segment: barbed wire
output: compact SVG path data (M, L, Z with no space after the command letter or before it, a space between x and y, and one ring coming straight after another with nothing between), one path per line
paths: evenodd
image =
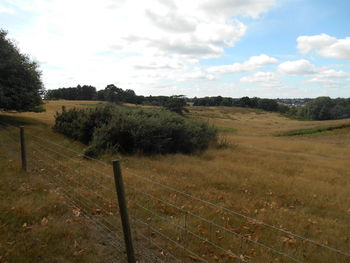
M179 190L167 185L140 175L136 174L132 172L128 171L127 176L132 176L157 186L161 187L170 191L176 193L185 197L196 201L201 202L207 205L227 212L246 219L256 223L264 226L310 243L315 245L329 250L347 257L350 257L350 254L348 253L313 240L286 230L264 222L263 221L243 214L237 211L222 206L200 198L187 193L183 191ZM193 216L200 217L201 219L211 223L233 234L240 235L240 238L244 238L248 241L258 244L263 247L281 255L285 256L294 261L302 263L303 262L294 258L289 255L282 252L269 247L259 242L252 240L241 235L231 230L217 224L216 223L190 212ZM76 154L80 157L84 156L76 151L69 148L41 138L30 134L28 135L42 142L45 142L65 149ZM175 205L149 194L144 192L148 197L157 198L156 200L160 201L166 204L181 210L182 209ZM100 160L86 156L83 157L94 161L105 166L110 168L112 164L109 164ZM53 152L61 156L65 154L63 154L51 149L48 147L44 147L47 150ZM66 155L65 157L70 159L76 161L75 159ZM96 170L100 175L106 176L107 175ZM11 138L17 143L19 143L12 136L8 136ZM94 190L90 189L89 191L96 194ZM8 126L19 127L14 125L8 124ZM165 238L163 233L158 234ZM6 132L11 132L5 128ZM172 240L173 242L177 243L176 241ZM43 147L41 144L40 147ZM190 211L184 210L188 212ZM88 200L92 201L91 199Z
M244 218L273 229L277 231L282 232L285 234L301 239L307 242L313 243L315 245L320 246L333 251L333 252L341 254L350 258L350 254L342 251L338 249L334 248L313 240L294 233L264 222L264 221L242 214L235 210L231 209L215 204L211 202L189 194L169 186L161 183L136 174L129 171L127 172L140 179L144 180L148 182L162 187L174 192L195 200L225 211L230 213ZM88 159L94 160L107 166L111 167L111 164L109 164L97 159L89 157ZM46 141L50 143L61 147L71 151L79 154L78 152L63 146L56 144L52 142ZM39 138L32 135L34 137ZM40 139L43 141L45 140Z
M235 254L210 241L209 240L204 238L188 229L184 227L179 224L177 224L171 220L170 220L151 210L145 207L138 203L136 203L137 206L141 208L155 216L173 225L190 234L200 240L204 242L202 243L207 243L218 249L223 251L229 254L233 257L239 259L240 262L249 263L249 262L244 260L240 258ZM299 262L302 263L304 262Z
M82 207L89 208L90 212L94 211L97 208L103 210L104 208L99 205L95 202L89 198L77 192L75 188L74 188L70 185L57 177L58 176L52 175L47 175L46 178L49 177L52 179L54 179L55 183L62 186L65 186L60 188L60 191L64 192L65 194L69 196L73 195L77 196L82 199L75 199L72 197L70 197L77 201L75 202L80 202L80 206ZM114 228L114 226L105 218L100 216L100 220L102 220L107 223L110 227ZM114 215L109 215L109 217L115 219L117 223L120 219ZM67 189L71 189L73 191L67 191Z
M131 214L130 216L132 220L143 224L149 227L152 231L156 233L163 238L169 241L174 244L178 247L184 250L198 258L207 263L210 263L202 257L186 248L186 247L182 245L176 241L172 239L160 232L149 224L145 222L141 219L137 218Z
M50 159L55 162L57 162L59 163L66 168L71 171L75 174L81 177L90 182L94 185L96 185L108 191L114 191L114 189L113 187L109 188L102 184L97 182L98 181L92 181L87 175L83 177L81 173L77 170L71 167L66 166L62 164L62 162L52 157L47 157ZM41 148L40 147L44 149L48 149L44 147L34 143L35 146L37 151L43 153L45 153L42 151L37 149ZM52 151L55 153L57 152ZM45 155L48 156L50 155ZM92 189L91 191L93 191Z
M86 207L89 205L81 200L77 201L77 199L72 197L70 192L69 192L64 188L60 187L62 188L59 188L59 194L63 196L64 196L65 199L69 201L68 205L74 209L79 207L79 213L78 217L84 216L83 217L88 220L98 228L107 234L108 233L110 240L107 244L115 248L120 252L124 254L123 247L122 233L120 229L113 227L113 229L112 230L109 224L109 226L101 222L100 223L101 218L94 218L83 210L81 208L85 206ZM52 179L48 181L54 181L57 188L58 181L52 180L54 178L50 177L46 177L46 179ZM115 219L119 219L116 216ZM92 210L91 205L90 208ZM67 187L67 185L64 186ZM118 220L115 221L118 222Z
M73 161L80 164L80 162L72 157L64 154L61 152L56 151L50 148L42 146L43 145L40 145L41 147L58 155ZM104 177L106 176L106 174L99 171L91 167L89 167L89 169L100 175ZM75 157L80 157L84 158L86 157L82 154L79 154ZM35 138L35 137L31 135L31 137ZM110 165L107 166L110 167ZM65 146L64 148L66 148Z
M341 254L345 256L350 257L350 254L342 251L323 244L318 242L291 232L277 227L264 222L260 220L243 214L231 209L215 204L211 202L189 194L185 192L181 191L169 186L147 178L143 176L140 176L136 174L129 171L129 173L125 175L131 175L141 179L155 185L158 185L164 188L176 193L206 204L215 208L220 209L232 214L239 216L256 223L273 229L277 231L282 232L285 234L298 238L307 242L313 243L313 244L330 250L336 253Z
M108 203L112 203L110 202L112 201L107 199L101 195L95 190L94 190L88 186L84 185L76 180L72 179L72 177L68 177L64 175L61 174L61 176L63 176L68 180L75 183L86 190L87 191L94 194L94 195ZM58 162L60 161L58 161L46 154L45 157L53 161ZM74 172L74 169L73 169L69 167L65 166L65 168ZM39 150L34 146L38 152L45 153ZM113 189L111 189L105 188L108 189L106 190L113 191ZM53 169L57 170L54 168L56 168L60 169L56 166L57 167L53 168ZM62 170L61 170L62 172L64 171Z
M71 193L64 189L60 189L60 192L63 192L64 196L72 203L76 205L76 207L82 207L82 203L84 207L89 205L87 203L90 201L88 200L84 197L81 194L80 197L86 200L84 201L77 201L80 202L80 206L79 203L78 205L76 199L72 198L69 194ZM83 211L81 211L82 213L83 214L95 224L97 224L99 225L106 230L112 233L116 231L113 230L105 224L102 223L92 219L92 218L88 216L88 214ZM148 238L143 234L138 231L136 231L138 234L149 241L154 245L160 249L164 250L165 251L174 258L181 262L181 261L164 248L150 239ZM58 183L62 184L62 183L66 186L64 187L68 187L68 184L64 183L60 178L59 180L56 176L56 180L61 181ZM157 256L162 262L164 262L161 258ZM95 204L94 202L95 206L92 207L96 207L96 202ZM119 233L121 234L120 230ZM91 209L91 204L90 207Z
M171 203L156 197L155 196L145 192L137 189L134 187L130 185L128 185L128 187L148 197L163 203L174 208L194 217L195 217L203 221L230 233L238 237L254 244L271 251L272 252L281 256L286 257L294 261L295 262L303 263L303 262L283 252L279 251L260 242L255 241L240 234L232 230L222 226L212 221L198 215L190 211L186 210Z

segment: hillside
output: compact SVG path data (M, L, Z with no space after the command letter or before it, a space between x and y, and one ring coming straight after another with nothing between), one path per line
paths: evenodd
M142 209L146 205L155 210L163 217L178 223L185 219L186 225L196 233L252 262L258 262L262 259L271 260L275 262L295 262L251 244L249 240L260 242L279 251L283 251L304 262L347 262L348 258L318 246L314 246L285 233L277 233L264 225L251 223L247 218L209 208L148 183L142 183L139 177L166 185L241 214L260 220L268 225L272 225L345 252L350 252L350 231L348 225L350 213L350 172L348 168L348 157L350 153L350 128L346 128L305 136L275 136L286 131L331 125L348 124L350 120L326 121L303 121L291 120L274 113L270 113L260 110L232 107L189 107L191 118L204 120L218 127L222 144L221 148L213 147L203 153L190 155L179 154L147 157L139 155L102 156L102 160L108 163L114 159L121 158L129 199L130 213L136 217L152 223L151 236L161 248L166 248L168 252L190 261L200 261L199 257L195 256L188 252L181 252L164 239L158 238L156 230L173 238L180 243L184 238L179 229L166 224L162 220ZM29 140L28 147L30 152L32 143L37 163L29 161L31 172L28 178L48 178L53 173L63 175L57 179L66 180L67 188L82 194L84 191L79 184L85 184L89 187L98 187L98 183L113 188L112 169L96 162L87 160L60 148L62 146L81 153L86 146L63 137L51 130L54 120L54 113L61 110L62 104L67 108L93 106L100 102L68 101L48 101L45 105L47 111L42 113L0 113L0 122L17 125L25 125ZM174 203L235 231L248 239L235 241L229 234L223 234L211 224L200 223L194 219L190 219L158 202L145 201L137 195L137 190L144 191L164 200ZM216 248L206 249L211 244L186 239L187 248L209 262L232 262L229 255L218 252ZM5 148L11 143L3 138L8 130L15 139L17 135L15 128L0 129L3 136L0 146L5 154L0 155L3 164L13 159L14 167L4 166L2 170L12 175L19 170L17 157ZM115 193L101 187L95 189L109 200L115 200ZM166 256L166 250L160 250L153 243L146 247L161 258ZM141 231L135 234L138 241L149 231L134 222L133 226ZM109 207L106 203L90 195L93 204ZM86 236L87 247L93 247L94 240ZM53 197L55 201L69 204L69 200ZM71 169L79 170L78 177L68 171ZM11 262L8 253L0 256ZM8 226L8 222L1 218L1 225ZM53 161L60 161L59 165L49 166ZM58 158L60 153L71 158ZM26 252L15 250L19 256ZM21 198L21 193L11 198ZM110 212L116 204L109 205ZM22 234L18 234L14 239L20 239ZM79 199L81 208L85 203ZM0 243L5 243L10 241L2 239ZM36 169L38 164L44 171ZM29 184L37 184L30 179ZM51 184L60 184L54 180ZM105 178L98 174L103 173Z

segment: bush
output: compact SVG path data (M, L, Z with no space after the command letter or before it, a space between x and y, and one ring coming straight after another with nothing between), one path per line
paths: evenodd
M350 118L350 98L346 99L342 98L332 99L329 97L319 97L314 99L309 102L301 109L300 114L304 119L315 120L324 120L341 119Z
M206 149L211 141L216 140L217 130L207 124L193 121L168 111L159 109L145 109L139 108L135 109L125 108L113 105L96 107L92 109L74 109L56 114L56 122L54 128L55 131L62 133L69 137L90 145L86 151L86 155L91 156L98 156L106 151L132 154L137 152L146 154L187 153L191 153Z

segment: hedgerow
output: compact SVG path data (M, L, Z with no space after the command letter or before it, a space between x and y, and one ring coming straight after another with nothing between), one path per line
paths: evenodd
M122 153L131 154L135 153L152 154L183 153L187 154L204 150L208 147L209 143L216 140L217 133L216 129L205 123L194 121L183 117L175 113L160 109L129 108L113 105L107 105L94 108L84 109L72 109L56 114L55 124L53 129L58 132L89 145L85 153L88 156L97 156L107 151L114 153Z

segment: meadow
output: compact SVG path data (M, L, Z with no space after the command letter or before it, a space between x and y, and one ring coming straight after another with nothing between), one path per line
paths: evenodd
M312 246L305 242L285 233L280 233L236 215L209 208L140 181L140 177L166 185L255 219L348 253L350 249L350 172L349 168L350 142L350 119L331 121L302 121L292 120L274 113L244 108L230 107L197 107L191 106L187 117L201 120L218 127L220 147L214 146L203 152L190 155L181 154L145 156L139 155L105 155L100 159L108 163L115 159L121 159L131 213L153 222L156 229L173 236L175 240L186 240L180 230L171 227L155 216L142 209L142 205L157 209L162 216L175 222L183 221L184 216L173 209L166 208L161 204L140 198L133 189L145 191L165 200L177 204L239 233L251 240L263 243L280 251L291 254L302 262L348 262L349 257L338 254L318 246ZM45 105L46 112L38 113L0 113L0 122L26 126L27 133L82 153L86 146L70 140L59 134L54 133L51 128L54 122L54 115L63 105L67 108L93 106L100 103L88 101L47 101ZM185 218L187 224L194 232L208 240L235 252L241 259L251 262L295 262L240 240L233 240L229 235L224 235L212 225L197 222L195 218ZM113 184L111 169L102 167L98 163L83 159L79 160L80 166L75 167L72 161L61 159L61 165L81 170L100 183ZM234 258L221 254L203 242L188 237L185 244L208 262L233 262ZM87 235L97 230L89 229L83 240L89 252L83 255L94 258L98 253L93 242ZM297 136L278 136L296 130L308 130L318 127L335 127L341 127L337 129L319 129L315 132ZM2 136L2 150L5 154L0 155L2 163L17 159L3 146L7 143ZM39 171L31 164L31 171L39 175L35 180L53 172L53 168L46 167ZM200 261L202 260L183 251L181 256L183 261ZM108 179L102 179L92 172L93 169L105 173ZM9 173L14 176L17 165L11 168L3 168L4 173ZM41 161L52 162L48 155L40 154ZM0 240L1 245L8 249L8 240ZM159 240L159 244L166 247L166 240ZM112 193L102 193L106 197L116 196ZM175 248L167 247L170 252L177 253ZM2 205L3 209L11 210L10 206ZM11 251L12 255L25 252ZM9 262L15 262L0 254L4 258ZM1 193L5 195L7 190L3 188ZM42 221L42 215L36 218ZM59 198L54 202L60 202Z

